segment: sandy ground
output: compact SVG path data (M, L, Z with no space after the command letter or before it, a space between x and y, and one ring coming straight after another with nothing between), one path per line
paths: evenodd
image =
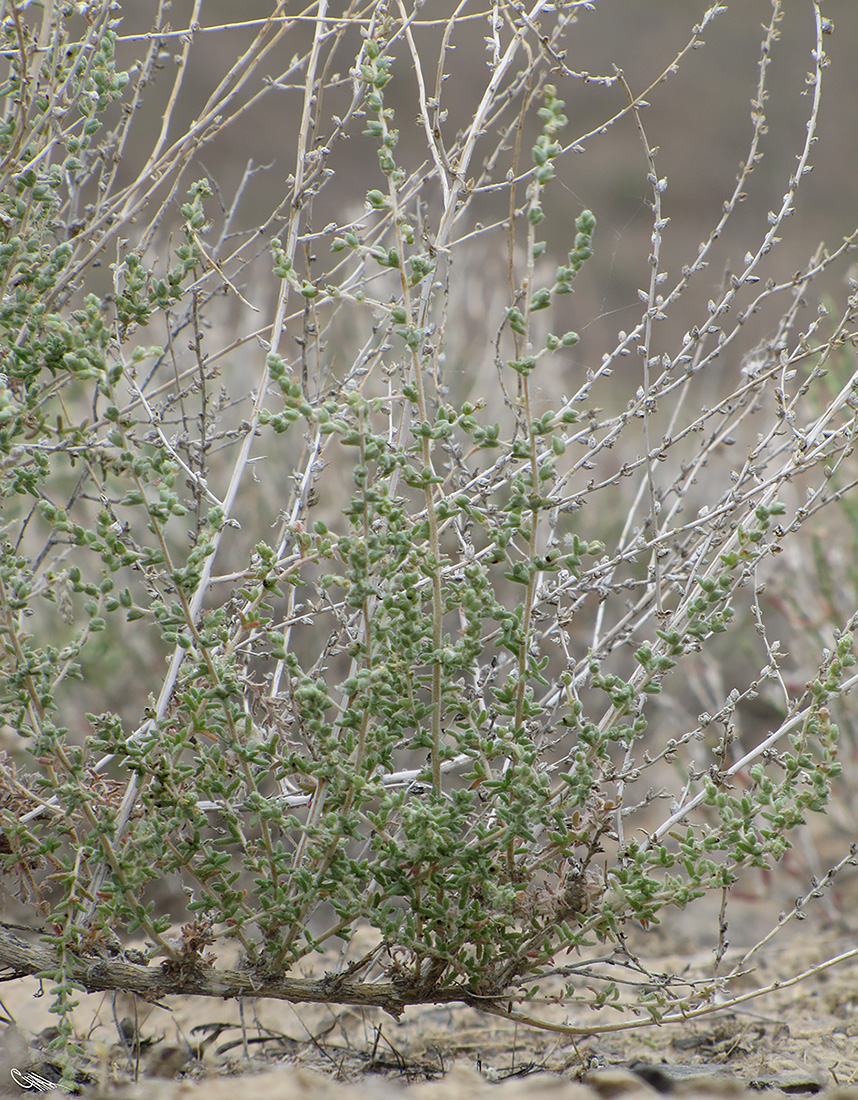
M250 1100L387 1100L466 1100L472 1098L563 1100L610 1098L627 1095L736 1096L748 1090L858 1097L858 960L852 959L735 1009L674 1026L622 1032L598 1032L572 1043L566 1036L518 1027L467 1008L427 1007L409 1010L399 1023L379 1012L247 1001L242 1005L190 998L160 1008L123 996L82 996L76 1019L86 1048L84 1096L168 1100L197 1096L221 1100L235 1100L238 1089ZM24 1071L50 1078L50 1068L42 1052L53 1020L36 981L22 980L0 987L7 1014L16 1020L0 1032L0 1095L20 1096L29 1090L21 1083ZM855 946L848 914L833 927L810 919L763 957L744 981L749 990L792 975ZM705 952L692 953L677 931L641 936L654 969L677 971L703 964ZM591 1014L573 1022L596 1028L610 1020ZM140 1037L139 1051L132 1050L134 1034Z

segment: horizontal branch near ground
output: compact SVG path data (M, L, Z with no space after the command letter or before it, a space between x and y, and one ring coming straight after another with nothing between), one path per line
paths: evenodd
M659 1018L650 1015L632 1020L601 1022L598 1027L585 1027L550 1021L513 1009L510 996L484 996L460 986L421 985L402 980L381 982L357 981L345 975L327 974L319 979L299 979L282 976L261 976L247 969L217 970L195 956L184 966L168 960L155 967L133 961L126 956L95 954L65 957L66 974L86 992L120 991L135 994L153 1003L167 996L199 996L224 998L265 997L297 1004L317 1003L380 1008L398 1020L407 1007L425 1004L464 1004L525 1026L578 1038L602 1033L679 1023L731 1009L777 990L790 987L858 956L856 947L809 967L785 979L777 979L762 987L666 1013ZM30 943L0 923L0 967L5 972L0 980L7 981L29 976L51 980L61 964L53 949Z
M485 998L460 986L430 987L402 980L382 982L357 981L345 975L329 974L319 979L299 979L281 975L266 976L250 969L218 969L207 964L197 955L178 962L169 959L155 966L137 962L123 954L96 953L74 956L67 953L61 963L58 953L49 947L29 942L5 925L0 925L0 967L5 972L0 979L6 981L27 977L49 980L64 966L70 979L87 992L124 991L154 1002L168 996L198 996L223 998L262 997L297 1003L344 1004L380 1008L398 1018L408 1005L464 1003L481 1008L498 998Z

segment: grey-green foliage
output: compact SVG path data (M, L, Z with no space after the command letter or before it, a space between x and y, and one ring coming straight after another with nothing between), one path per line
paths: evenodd
M519 214L526 268L501 316L491 318L507 422L489 417L483 395L461 397L439 381L438 325L445 293L439 257L420 228L414 177L399 162L388 89L394 79L393 19L358 47L363 138L378 148L379 184L366 193L364 222L325 231L334 267L319 279L283 233L272 240L273 282L296 307L320 356L343 314L373 318L367 353L347 377L310 381L282 349L246 351L267 390L254 424L230 422L200 352L194 381L157 409L140 395L172 384L171 352L134 343L146 325L200 341L203 277L223 274L207 257L212 190L204 180L188 188L170 258L159 262L130 232L118 245L112 296L87 291L91 270L63 279L82 255L66 220L80 173L97 186L99 117L127 84L112 62L114 31L107 26L84 54L59 37L41 67L56 95L7 113L2 130L2 357L0 428L4 522L0 579L5 656L0 694L4 722L25 740L29 757L17 777L3 764L4 866L63 953L91 950L108 931L142 933L154 950L185 960L218 936L239 940L246 965L272 974L368 924L380 934L398 978L430 999L442 988L507 999L536 982L560 952L623 943L624 928L733 883L744 866L770 867L808 811L822 811L838 768L830 705L852 660L850 634L840 635L791 713L791 749L776 746L753 763L746 788L736 789L723 754L703 773L680 756L703 737L707 722L664 745L648 726L656 695L678 689L676 670L737 626L736 598L799 521L768 488L717 488L725 522L702 520L689 537L654 532L612 559L613 515L581 506L595 492L580 448L598 453L590 435L632 431L650 395L632 397L633 412L595 425L582 396L548 403L531 386L579 336L537 329L538 315L556 317L599 242L594 213L551 229L567 257L543 283L545 206L569 118L555 85L519 86L540 122ZM228 475L212 444L239 440L260 431L260 453L314 454L299 492L267 501L231 583L208 593L211 560L233 531L224 502ZM130 672L120 656L146 629L152 656L141 672L151 698L132 716L106 704L71 725L68 715ZM662 835L634 829L635 814L652 831L652 797L636 786L650 766L678 759L684 797L698 801ZM599 595L619 624L608 645L576 656L577 618L596 615ZM7 95L26 100L13 26L6 20ZM174 877L184 884L186 904L159 913L151 887ZM57 139L47 116L59 106L82 116ZM56 1008L66 1022L71 990L60 968ZM636 566L652 552L667 561L660 579ZM167 698L157 700L165 655L176 673ZM164 934L177 922L200 933L178 946ZM621 595L645 590L631 624ZM337 503L314 519L312 494ZM595 1007L615 997L611 984L591 996ZM279 542L269 532L281 509L286 517ZM693 375L685 342L676 362Z

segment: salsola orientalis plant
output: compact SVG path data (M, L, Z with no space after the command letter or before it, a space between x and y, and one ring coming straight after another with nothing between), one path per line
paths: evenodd
M816 672L795 692L781 671L785 655L767 629L763 591L775 557L848 491L830 492L854 445L856 378L851 352L837 392L822 387L830 355L849 352L857 294L826 311L808 308L817 281L851 250L854 234L783 281L767 274L810 165L830 27L815 8L807 134L785 194L699 318L682 310L763 154L767 70L783 9L776 1L762 48L749 151L719 222L678 275L662 263L670 194L644 127L644 100L618 71L597 77L566 65L583 3L494 3L478 22L489 53L484 83L461 130L446 124L452 46L469 44L474 21L419 5L351 3L343 17L314 4L310 35L278 5L181 138L170 132L195 34L144 38L132 80L116 66L117 27L103 5L44 5L41 25L28 26L26 4L10 0L3 10L6 109L2 127L2 540L3 722L21 745L2 760L3 859L7 880L33 915L39 939L3 932L2 959L11 972L50 974L66 1047L75 988L265 996L380 1006L397 1015L410 1003L462 1001L530 1023L551 1023L522 1001L620 1008L645 1021L687 1016L731 995L723 913L709 980L649 979L626 936L714 890L726 895L745 868L772 868L810 812L824 811L838 769L833 708L853 662L850 607L820 644ZM598 208L553 221L548 204L560 166L592 141L566 115L580 81L628 93L619 115L637 126L652 215L651 245L637 323L591 361L574 360L584 318L570 304L599 245ZM199 148L236 124L253 98L276 92L300 104L289 187L249 234L240 230L244 181L230 206L192 168ZM709 712L674 728L658 695L679 701L687 678L733 632L754 663ZM117 170L164 50L183 50L156 143L131 182ZM348 169L358 143L377 154L374 184L320 228L326 186ZM772 723L752 744L736 743L735 716L743 703L773 688ZM423 155L400 152L397 89L416 91ZM668 81L725 5L712 5L661 82ZM267 75L272 49L294 39L297 51L286 73ZM718 362L747 360L713 400L709 380ZM758 313L776 320L752 356L745 335ZM307 978L306 963L335 945L341 956ZM273 291L267 321L251 311L263 287ZM239 948L234 965L221 960L226 941Z

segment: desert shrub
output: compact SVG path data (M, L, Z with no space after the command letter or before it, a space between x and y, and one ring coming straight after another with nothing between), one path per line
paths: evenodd
M2 326L2 708L9 749L1 765L5 878L40 931L39 942L5 932L3 960L15 972L49 974L66 1047L75 988L268 996L381 1006L398 1015L409 1003L458 1001L538 1024L540 1000L625 1010L624 1020L685 1018L731 996L723 906L744 870L775 867L810 814L824 813L839 766L833 707L851 683L854 593L800 640L800 684L770 626L769 582L796 593L833 583L820 518L850 516L856 395L854 282L816 293L831 271L842 280L855 233L776 274L814 148L830 25L814 4L808 49L807 128L779 201L746 238L743 261L716 280L709 263L765 152L767 78L783 12L776 1L763 36L746 157L704 242L674 270L662 260L670 235L670 191L646 128L646 97L617 70L597 76L571 67L577 20L600 18L584 4L413 5L351 2L337 15L321 1L298 18L273 5L188 126L177 126L186 71L212 37L195 28L134 37L106 4L28 6L12 0L2 10L5 112L0 133ZM633 124L652 219L636 321L604 348L579 340L580 306L599 239L599 208L552 213L560 168L621 120ZM724 899L709 981L648 977L627 936L714 891ZM254 191L264 173L250 164L230 201L198 162L265 97L276 97L293 164L285 187ZM571 120L568 100L584 85L626 97L586 134ZM179 51L161 122L142 156L148 94ZM710 6L656 86L671 81L727 6ZM688 685L715 669L716 696L702 714ZM486 53L475 92L452 48ZM336 944L341 959L307 978L307 964ZM742 708L761 695L766 723L748 726ZM359 160L374 160L372 185L355 191ZM284 73L269 67L290 41L295 55ZM416 113L421 145L398 139Z

